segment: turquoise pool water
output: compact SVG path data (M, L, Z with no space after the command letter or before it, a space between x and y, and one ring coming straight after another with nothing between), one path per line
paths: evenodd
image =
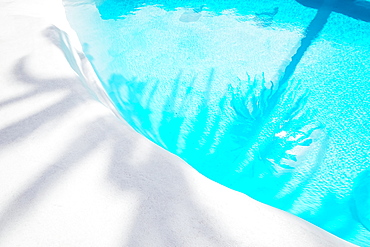
M190 1L182 0L162 1L82 0L78 1L64 0L71 25L77 32L86 53L110 98L123 117L131 126L154 142L182 158L204 175L228 187L246 194L258 200L296 215L346 240L362 246L370 246L370 14L370 1L333 0L225 1Z

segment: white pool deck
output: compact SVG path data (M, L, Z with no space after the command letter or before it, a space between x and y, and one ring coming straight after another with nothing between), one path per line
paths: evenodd
M242 194L224 187L204 177L179 158L169 153L135 132L115 116L108 107L99 102L83 84L63 53L69 37L72 50L77 54L79 49L75 35L70 29L66 20L61 0L0 0L0 170L0 246L35 246L39 247L70 246L86 247L143 246L287 246L352 246L338 238L296 217L258 202ZM92 80L86 59L80 53L81 63L73 64L73 57L68 57L76 71Z

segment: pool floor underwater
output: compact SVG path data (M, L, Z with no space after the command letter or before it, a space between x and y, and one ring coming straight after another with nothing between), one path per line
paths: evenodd
M112 0L75 3L64 0L70 23L79 36L84 50L112 101L124 119L136 130L154 142L182 158L204 175L228 187L246 194L260 201L298 216L346 240L361 246L370 246L370 68L370 23L366 18L370 12L370 7L367 1L251 1L116 1Z

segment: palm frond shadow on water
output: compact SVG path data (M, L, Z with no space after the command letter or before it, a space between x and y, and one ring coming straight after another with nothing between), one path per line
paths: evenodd
M301 199L307 191L312 189L310 182L316 174L320 172L320 165L325 162L327 149L332 148L329 135L321 124L313 121L315 113L304 107L308 96L304 93L294 95L295 87L290 80L305 53L325 26L332 12L339 11L335 8L330 8L330 4L320 5L316 15L304 32L304 36L293 55L288 58L289 64L283 64L280 71L284 71L278 83L265 82L261 76L240 83L231 87L215 100L209 90L199 90L192 86L198 78L188 79L180 72L167 88L168 95L159 100L157 91L164 88L160 81L150 81L127 78L118 74L112 75L110 82L112 91L110 95L126 120L139 132L170 151L182 157L197 169L211 178L227 186L246 193L261 201L289 211L294 211L286 207L293 204ZM323 221L339 223L335 219L348 213L347 203L339 206L340 202L335 198L334 193L316 197L306 204L315 205L298 211L300 216L313 222L322 215L323 220L317 223L324 228ZM356 231L354 222L345 218L343 226L329 227L332 232L343 237L349 236ZM212 70L209 75L208 88L215 84L213 77L218 71ZM109 8L109 14L127 9L128 8ZM187 110L193 113L190 118L184 118L183 113ZM331 205L337 205L338 211L327 212ZM124 15L104 16L109 19L125 16ZM335 0L320 1L333 4ZM291 106L282 110L281 105ZM345 1L349 4L360 1ZM209 105L209 99L213 99L213 103ZM136 5L128 9L137 9ZM113 93L122 91L122 95ZM208 163L211 167L203 168ZM223 174L222 178L216 174Z
M289 81L305 52L325 25L331 11L325 8L320 10L307 28L305 35L288 65L283 65L282 74L278 83L266 82L263 75L246 81L242 81L223 92L215 92L222 95L215 97L211 94L211 89L216 83L213 78L216 71L211 69L207 84L203 90L194 90L192 84L198 79L194 77L191 83L181 78L181 71L171 83L172 87L166 86L164 82L139 81L116 74L111 77L107 90L126 120L138 131L170 151L182 157L198 170L216 181L235 189L253 194L250 188L257 188L255 180L253 185L245 182L241 189L241 184L229 183L237 177L249 175L249 182L254 180L250 178L270 177L273 181L278 176L281 181L281 176L289 177L300 162L304 155L297 155L303 152L306 157L315 155L306 150L320 150L317 146L324 145L327 136L319 123L313 123L310 116L314 113L308 112L304 114L307 97L303 95L294 95L294 89L287 90ZM279 116L273 116L275 111L282 105L292 106ZM158 99L158 91L166 87L169 92L165 98ZM163 89L160 98L167 94ZM187 108L193 108L191 115ZM212 164L212 169L208 166L203 163ZM294 97L290 102L286 97ZM315 158L310 157L311 161L307 163L312 163ZM278 189L282 186L271 186ZM267 197L259 200L266 201ZM306 164L305 167L313 167ZM221 178L218 174L224 174Z
M208 80L202 89L195 89L193 85L197 79L187 82L181 79L181 72L171 83L170 89L166 96L159 93L161 87L169 87L158 82L150 83L127 79L120 75L111 76L108 92L125 119L138 131L165 148L181 157L202 173L214 180L233 189L243 192L259 200L280 207L284 204L275 202L277 193L286 196L296 192L292 188L306 182L312 175L312 170L319 166L317 157L327 141L327 136L322 125L312 120L312 112L305 110L306 94L295 93L301 91L292 85L288 93L287 83L278 85L271 82L267 83L263 75L246 81L240 81L233 86L229 86L224 92L213 92L216 71L212 69L209 73ZM302 174L292 182L291 190L287 189L287 184L297 172ZM261 189L269 190L269 193L260 193Z
M312 190L312 182L320 172L325 161L330 142L330 133L326 133L325 126L314 120L315 111L306 107L309 94L301 89L296 83L279 85L268 83L260 76L231 86L218 97L212 92L216 71L212 69L209 73L209 79L202 89L194 87L197 77L187 82L183 80L181 71L171 83L171 88L166 97L159 92L162 86L159 81L148 83L135 80L129 80L120 75L112 75L110 83L111 97L122 114L136 130L173 153L181 157L206 176L228 187L246 194L260 201L297 215L325 229L329 229L338 236L349 239L353 238L353 233L358 226L356 222L348 217L338 221L338 217L349 210L346 204L342 202L333 194L327 193L317 201L313 201L309 193L320 193ZM186 113L193 105L195 109L189 110L195 114L185 117ZM365 219L362 214L356 218ZM355 202L352 210L356 213ZM326 205L334 205L335 210ZM116 94L113 92L126 92ZM347 231L350 227L353 231Z

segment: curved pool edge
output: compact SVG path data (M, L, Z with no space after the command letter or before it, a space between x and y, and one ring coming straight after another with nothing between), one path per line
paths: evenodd
M77 75L83 85L95 99L111 110L115 115L128 125L116 109L114 105L105 91L101 82L98 76L95 72L92 65L86 56L83 51L77 35L73 29L69 25L68 21L64 15L65 19L61 22L59 21L49 28L53 31L56 32L59 37L60 41L60 49L63 53L70 66Z
M0 128L3 135L0 142L5 146L0 153L0 163L4 165L0 181L6 185L0 195L0 242L4 246L54 246L58 245L101 246L223 246L298 246L344 246L353 246L297 217L258 202L241 193L233 191L204 177L179 158L157 146L125 125L112 114L109 103L102 92L94 72L80 49L74 33L67 25L66 20L55 19L63 16L64 11L59 0L41 0L36 2L16 0L2 2L5 20L17 20L7 29L22 30L19 34L6 35L1 50L7 50L6 45L13 44L15 48L6 53L7 67L2 67L1 78L7 78L4 88L10 95L1 94L0 103L9 102L0 111L9 124ZM39 103L20 107L19 103L26 98L24 94L31 86L39 91L46 87L50 90L28 96ZM58 47L44 39L47 32L51 35L59 32L62 41ZM63 98L67 94L67 100L60 101L56 108L51 102L57 97ZM78 74L85 87L75 84L79 81L73 74L72 69ZM61 49L72 67L67 67ZM31 49L27 37L35 40ZM30 133L30 124L39 128ZM57 72L58 78L52 78L53 71ZM96 99L109 106L104 108ZM28 120L14 122L14 118ZM24 96L17 101L15 95ZM51 72L45 69L58 67Z

